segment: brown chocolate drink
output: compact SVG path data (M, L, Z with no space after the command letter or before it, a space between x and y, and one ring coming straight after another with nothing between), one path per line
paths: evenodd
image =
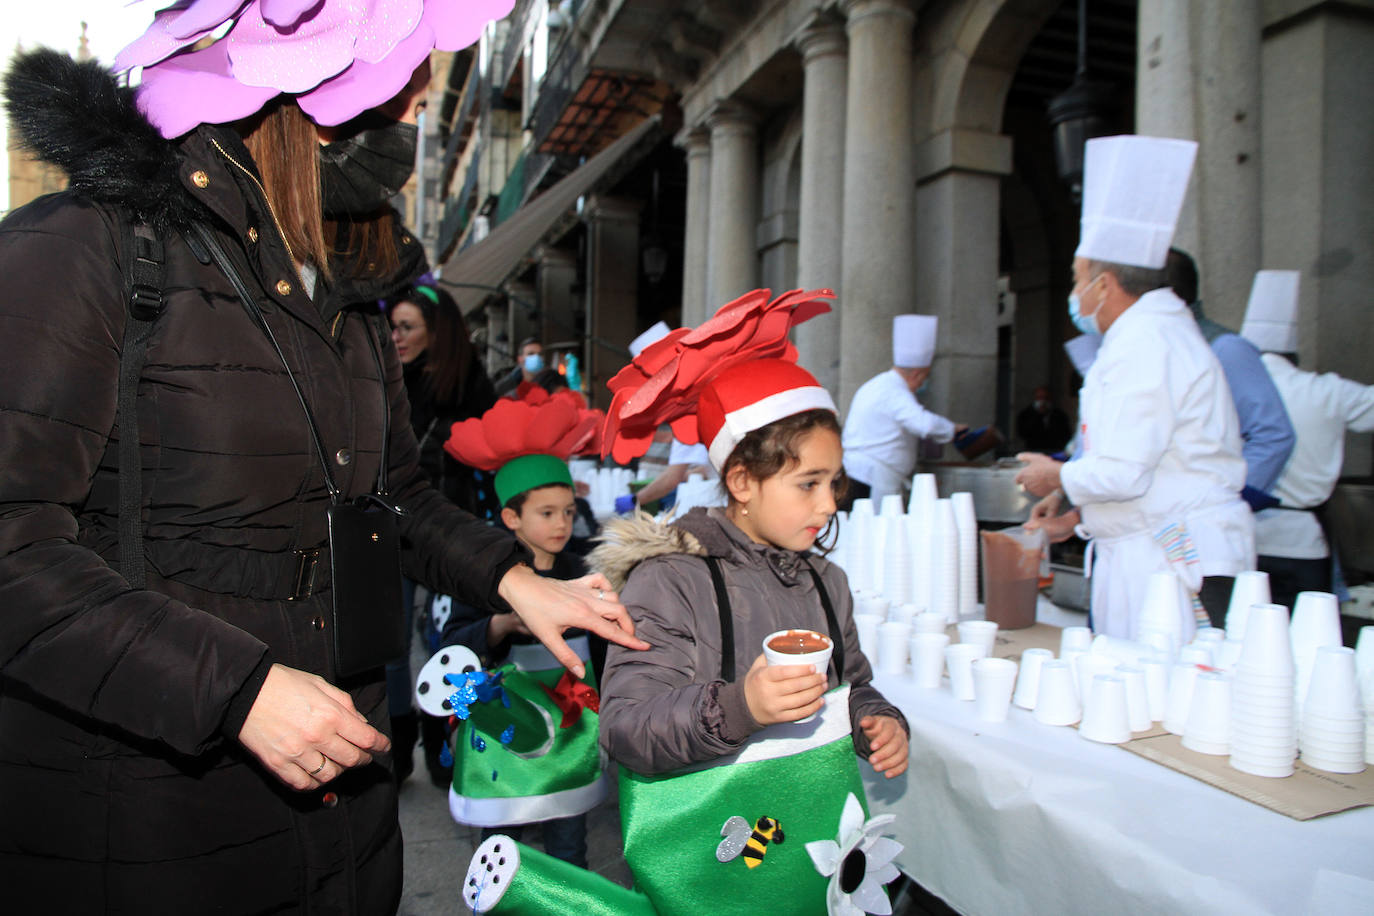
M792 630L772 638L768 643L768 648L781 653L802 655L821 651L830 648L830 640L826 637L813 631L805 630Z
M985 614L986 619L997 622L1002 629L1017 629L1032 626L1035 622L1039 579L1040 549L1028 549L1012 537L996 532L982 531Z

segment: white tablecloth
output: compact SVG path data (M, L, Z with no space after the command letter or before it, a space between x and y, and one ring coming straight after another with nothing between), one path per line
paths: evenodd
M978 915L1066 913L1304 914L1374 914L1374 808L1363 808L1304 822L1295 821L1113 746L1099 745L1079 737L1075 729L1039 725L1027 711L1014 707L1006 724L978 723L972 702L955 701L947 687L922 691L906 678L879 675L873 683L906 714L912 728L910 769L900 778L887 781L862 765L872 813L895 813L898 821L889 829L906 847L896 864L963 914Z

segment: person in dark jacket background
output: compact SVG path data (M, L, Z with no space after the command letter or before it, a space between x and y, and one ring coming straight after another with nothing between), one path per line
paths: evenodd
M399 507L403 571L420 582L520 616L564 663L581 667L558 633L572 624L642 647L602 576L564 584L535 576L523 547L444 500L421 473L396 353L374 318L347 306L359 293L324 244L321 165L348 168L374 128L393 136L386 118L342 130L323 148L314 122L342 123L397 91L430 48L472 40L490 3L445 22L424 20L431 42L395 40L405 73L394 83L377 63L340 86L333 78L296 97L234 81L223 47L250 16L207 47L178 51L167 27L196 3L160 17L133 63L145 65L140 102L99 66L40 51L17 59L5 81L11 124L25 145L69 172L71 188L14 211L0 225L0 270L8 287L0 308L0 806L0 874L8 910L32 911L181 913L189 906L228 912L391 913L400 895L401 857L381 667L345 678L337 673L325 508L364 497L387 475L383 498ZM163 248L162 311L152 326L138 388L142 547L136 588L120 573L120 416L116 396L126 327L129 225L151 224ZM234 284L207 256L207 239L224 251L263 321L251 319ZM338 16L327 0L300 15ZM314 443L300 400L312 411L320 447ZM300 17L275 29L285 45ZM384 443L384 409L395 420Z
M402 369L411 413L411 427L419 444L420 464L433 486L458 506L484 519L499 511L490 482L480 472L455 460L442 446L455 422L480 415L495 403L495 393L470 340L465 320L451 296L431 283L417 282L388 304L386 312ZM423 732L426 763L434 784L446 787L450 770L440 762L443 734L428 717L416 718L411 702L414 685L408 651L387 666L388 705L393 725L397 780L402 782L413 769L413 750L416 739ZM406 632L410 635L416 598L415 581L406 578L402 598L406 616Z

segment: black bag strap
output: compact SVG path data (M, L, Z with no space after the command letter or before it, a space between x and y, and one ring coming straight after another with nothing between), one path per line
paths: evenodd
M723 576L718 559L709 555L704 557L709 570L715 593L721 632L721 678L728 683L734 681L736 673L732 609L727 594ZM844 682L845 658L843 636L832 601L819 574L808 564L808 570L815 586L826 618L829 634L833 647L831 663L835 668L838 681Z
M133 588L140 589L146 586L146 571L143 548L142 477L139 422L137 408L138 383L146 361L147 347L157 320L164 308L163 289L164 249L156 233L147 223L123 220L127 315L121 347L117 398L119 493L118 523L120 572Z
M843 684L845 668L845 656L843 636L833 604L820 576L808 563L808 569L818 593L824 611L833 648L831 662L835 667L838 681Z
M721 678L727 683L734 682L736 674L735 661L734 631L731 606L729 602L722 573L717 558L708 555L704 558L709 570L716 596L716 603L720 621L721 637Z

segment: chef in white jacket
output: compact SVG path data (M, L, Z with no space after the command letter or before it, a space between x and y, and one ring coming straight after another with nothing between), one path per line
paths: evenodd
M854 394L843 427L844 468L850 481L847 503L856 498L870 497L877 503L886 495L901 494L916 469L918 441L927 437L939 442L950 442L964 428L922 407L916 395L929 377L935 351L938 317L910 314L894 316L892 336L893 368L865 382Z
M1296 432L1296 444L1273 490L1281 506L1265 510L1256 516L1259 569L1269 574L1272 600L1291 607L1299 591L1332 591L1330 547L1313 509L1329 499L1342 470L1346 432L1374 432L1374 386L1360 384L1332 373L1317 374L1296 367L1299 271L1264 270L1255 277L1241 335L1262 351L1261 359L1281 397Z
M1080 391L1080 458L1062 465L1046 457L1027 454L1018 481L1037 496L1048 494L1036 507L1032 524L1044 524L1053 538L1064 539L1074 530L1090 540L1091 622L1096 632L1133 639L1140 637L1139 620L1150 574L1172 569L1194 600L1181 606L1175 634L1183 642L1190 640L1204 606L1221 627L1234 574L1255 566L1254 520L1240 496L1246 473L1236 412L1220 365L1183 302L1167 286L1163 269L1196 151L1195 142L1124 136L1087 142L1081 241L1074 258L1070 312L1081 331L1102 333L1102 345ZM1075 508L1061 517L1052 518L1065 497Z

